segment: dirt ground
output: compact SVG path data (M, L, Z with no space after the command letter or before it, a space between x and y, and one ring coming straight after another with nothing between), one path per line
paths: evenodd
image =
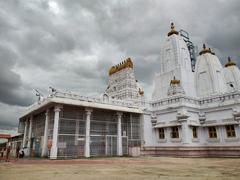
M155 157L142 157L140 158L96 158L88 159L66 160L43 160L41 159L11 160L11 162L0 162L0 180L82 180L80 179L89 180L97 179L102 180L108 180L123 179L127 180L156 179L179 179L183 180L190 179L233 179L240 180L240 159L238 158L183 158Z

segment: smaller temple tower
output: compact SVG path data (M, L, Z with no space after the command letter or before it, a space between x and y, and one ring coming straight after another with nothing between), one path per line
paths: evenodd
M228 91L230 92L240 90L240 71L235 62L229 57L228 58L228 62L226 63L224 68L223 69L224 75L227 85Z
M227 88L223 72L223 68L218 58L215 54L216 53L212 52L210 48L206 48L205 44L203 44L203 48L198 57L197 57L195 73L195 78L197 93L198 97L205 97L220 94L226 93L227 92Z
M109 71L109 79L108 86L105 92L106 95L113 99L124 100L142 100L144 97L144 92L135 78L134 72L133 69L133 63L131 59L127 57L127 59L123 61L119 64L111 67Z

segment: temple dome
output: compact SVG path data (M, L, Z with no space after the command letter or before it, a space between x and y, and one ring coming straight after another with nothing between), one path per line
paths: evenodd
M227 92L227 88L225 79L224 77L223 68L217 56L208 48L207 49L205 45L203 45L203 49L199 54L197 58L195 69L195 78L196 84L197 96L202 97L210 96L215 94L219 94Z
M225 65L224 71L224 75L226 80L228 91L232 92L230 91L240 90L240 71L238 67L237 67L235 62L231 60L230 56L228 59L228 61Z

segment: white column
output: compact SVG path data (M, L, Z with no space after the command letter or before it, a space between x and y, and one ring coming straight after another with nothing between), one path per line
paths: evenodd
M75 133L75 145L78 145L79 131L79 120L76 120L76 124Z
M57 145L58 143L58 133L59 121L59 117L61 109L61 107L57 106L54 109L55 114L54 115L54 121L53 134L52 145L50 155L50 159L57 159L57 155L58 149Z
M122 131L121 122L122 114L123 113L119 112L117 114L118 121L117 128L117 154L118 156L122 156L123 155L122 150Z
M183 144L189 144L190 143L192 138L192 134L190 133L190 129L187 122L187 119L183 119L185 120L181 120L182 126L181 125L182 129L182 140Z
M25 122L24 135L23 137L22 148L24 148L26 144L27 130L27 126L28 122L26 118Z
M29 121L29 125L28 138L28 142L27 146L28 150L28 154L30 157L31 153L31 146L30 148L31 144L32 130L32 126L33 116L31 116Z
M132 140L132 114L130 114L130 137Z
M43 157L47 156L48 148L47 146L48 142L48 133L49 119L49 111L47 108L45 115L45 125L44 132L43 145L41 155Z
M86 157L90 157L90 119L92 111L92 109L85 109L86 111L86 125L85 140L85 145L84 156Z

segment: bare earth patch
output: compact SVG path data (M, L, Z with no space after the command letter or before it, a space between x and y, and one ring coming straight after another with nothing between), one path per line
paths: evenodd
M8 163L2 162L0 164L0 180L68 180L77 180L82 179L86 180L99 179L109 180L116 179L136 180L145 179L179 179L183 180L188 179L233 179L240 180L240 159L236 158L210 158L206 159L202 158L180 158L158 157L142 157L140 158L98 158L88 159L66 160L49 160L35 159L17 160L19 161L12 160Z

